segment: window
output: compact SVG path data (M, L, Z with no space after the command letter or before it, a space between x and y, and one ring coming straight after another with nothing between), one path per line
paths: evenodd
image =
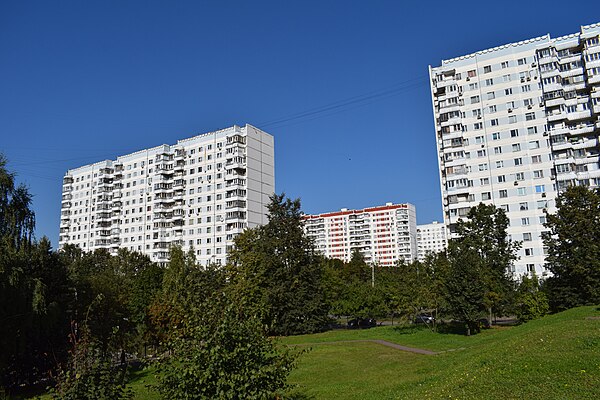
M490 78L486 79L485 84L486 82L486 86L492 86L493 84L493 78Z
M521 86L521 90L523 93L531 91L531 85L527 84L528 85L523 85Z
M502 183L506 182L505 175L499 175L497 178L498 183Z
M500 133L498 132L492 134L492 139L495 140L499 140L501 137Z
M539 141L532 141L530 142L529 143L529 149L536 149L540 148L540 144Z
M479 167L479 171L484 171L488 170L488 164L479 164L478 169Z
M533 256L533 249L531 248L527 248L523 249L525 250L525 256Z
M490 73L492 70L491 65L487 65L489 66L484 66L484 73Z
M523 202L519 204L519 210L522 211L527 211L528 209L528 204L527 202Z
M533 172L533 174L534 178L538 179L539 178L543 178L544 174L543 175L543 170L537 170Z
M469 90L474 90L478 89L478 83L473 83L469 84Z
M517 166L521 165L523 164L522 159L523 158L515 158L514 161L514 165Z
M526 188L522 187L517 189L517 194L520 196L525 196L527 193Z
M548 201L546 200L540 200L538 201L537 202L537 209L544 209L548 207Z
M493 119L490 121L491 125L492 126L497 126L498 124L498 119Z
M491 198L491 193L489 192L486 192L482 193L482 199L483 201L490 200Z
M526 113L525 116L526 121L530 121L535 119L535 113L533 112L529 113Z
M535 188L535 192L538 193L544 193L545 191L545 185L536 185Z
M477 156L479 157L483 157L486 156L486 151L484 150L478 150L477 152Z
M489 113L493 113L497 112L497 108L496 105L491 105L493 106L489 106Z
M509 62L507 61L503 61L501 64L501 68L508 68L509 64Z
M467 72L467 76L470 77L475 77L476 75L476 70L471 70Z
M502 153L502 149L499 145L498 147L494 147L494 154L500 154Z
M514 116L509 116L509 123L516 123L517 121L517 117L513 115Z
M519 66L522 65L526 64L526 58L520 58L522 59L518 59L517 62L517 63Z
M533 127L529 127L528 126L527 131L529 135L534 134L538 133L537 132L537 127L535 126Z
M470 98L471 104L479 103L480 101L480 100L479 96L473 96Z
M475 138L475 142L478 144L484 143L484 136L478 136Z
M508 88L506 89L505 90L505 95L512 95L513 91L512 93L512 88Z
M512 150L513 152L517 152L521 150L520 144L518 143L512 145Z
M532 161L532 163L537 164L535 163L540 163L542 162L541 155L536 155L531 157Z
M490 100L496 99L495 98L495 93L493 92L488 92L487 95L487 99Z
M499 196L500 198L504 198L508 197L507 190L503 189L504 190L499 190Z
M511 137L518 137L519 135L518 129L512 129L510 132Z
M523 233L523 241L532 241L532 234L528 232L527 233Z
M489 185L489 178L481 178L480 181L480 185L483 186Z
M474 124L474 129L476 130L481 129L483 128L483 124L480 122Z
M504 162L502 161L496 161L496 168L499 169L504 167Z

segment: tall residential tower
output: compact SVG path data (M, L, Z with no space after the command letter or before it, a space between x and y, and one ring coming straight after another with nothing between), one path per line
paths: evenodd
M540 235L544 231L545 211L554 212L556 195L570 185L600 186L599 142L600 124L600 24L582 26L579 33L553 39L548 35L505 45L443 61L441 66L430 68L430 76L445 223L452 234L457 220L465 216L469 209L481 202L502 207L510 219L509 235L515 240L524 242L515 267L517 275L534 271L539 275L545 275L543 245Z
M305 216L305 231L315 242L316 248L327 257L350 261L353 251L358 250L364 256L366 263L372 263L382 266L395 266L400 259L409 263L417 259L416 226L416 211L413 204L399 204L387 203L386 205L356 210L341 209L341 211Z
M63 183L59 246L73 244L86 251L103 248L115 253L121 247L145 253L154 261L161 263L168 261L170 245L176 244L187 250L193 247L200 263L225 263L227 251L233 243L233 238L247 228L267 223L267 205L274 190L274 142L272 136L250 125L242 127L236 126L180 140L174 145L163 145L67 171Z

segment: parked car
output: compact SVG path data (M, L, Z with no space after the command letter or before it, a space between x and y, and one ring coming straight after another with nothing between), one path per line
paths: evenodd
M349 321L348 322L348 327L349 329L353 329L366 328L366 329L374 327L377 325L376 320L372 318L355 318Z
M415 316L414 323L415 324L433 324L435 320L433 316L426 314L418 314Z

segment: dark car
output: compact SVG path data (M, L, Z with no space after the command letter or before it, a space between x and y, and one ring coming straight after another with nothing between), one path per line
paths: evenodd
M371 318L355 318L349 321L348 322L348 329L368 328L366 329L371 328L376 326L377 324L375 319Z
M415 316L414 323L415 324L433 324L435 321L434 317L430 315L426 314L418 314Z

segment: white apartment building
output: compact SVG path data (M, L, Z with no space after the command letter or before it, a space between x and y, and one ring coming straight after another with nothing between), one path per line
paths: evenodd
M59 247L69 243L88 251L103 248L114 254L121 247L145 253L154 261L163 263L169 260L169 247L174 244L180 245L186 251L193 247L200 263L204 265L208 263L225 264L228 249L232 246L234 237L245 229L266 223L269 198L274 192L274 140L272 136L250 125L235 126L177 141L176 145L163 145L67 171L63 181Z
M600 185L599 145L598 138L600 130L600 24L582 26L579 33L553 39L548 35L505 45L442 61L441 67L429 68L445 221L452 235L457 219L465 216L470 208L481 202L495 205L505 209L510 220L509 234L512 239L523 242L514 271L518 275L535 270L538 275L546 275L544 250L540 235L544 231L545 211L554 212L556 194L569 185L583 185L596 187Z
M416 231L416 213L415 206L411 204L400 204L386 203L386 205L356 210L343 209L337 212L332 212L315 215L304 216L306 235L313 239L318 250L327 257L340 259L346 262L350 260L354 250L358 249L364 257L366 262L383 266L394 266L400 259L410 263L417 258Z
M447 244L446 227L444 223L441 223L434 221L429 224L417 225L417 251L418 261L423 262L428 254L442 252L447 248Z

